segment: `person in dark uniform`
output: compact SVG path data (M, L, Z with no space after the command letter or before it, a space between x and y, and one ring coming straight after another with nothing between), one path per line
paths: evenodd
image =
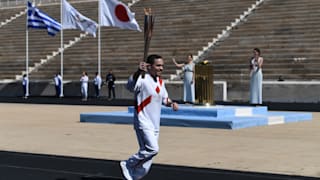
M112 69L110 69L108 74L106 76L106 82L108 86L108 98L111 99L111 93L112 91L113 98L114 100L116 96L115 93L115 82L116 78L114 74L113 73Z
M56 97L61 97L61 95L62 97L61 92L62 78L60 74L61 73L57 73L54 78L55 87L56 93Z
M24 73L22 81L23 93L23 98L26 98L24 99L28 98L29 94L29 80L27 75L25 74Z

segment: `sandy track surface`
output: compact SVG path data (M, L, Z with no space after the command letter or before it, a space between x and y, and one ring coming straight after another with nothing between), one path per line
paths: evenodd
M313 113L314 119L310 121L235 130L228 130L201 128L161 127L160 140L160 153L155 159L155 163L224 169L264 172L310 176L320 177L320 113ZM22 152L96 158L100 159L119 160L125 159L137 150L137 144L132 125L99 124L91 123L79 123L80 113L87 112L118 111L126 111L126 107L92 106L48 105L14 104L0 103L0 150Z

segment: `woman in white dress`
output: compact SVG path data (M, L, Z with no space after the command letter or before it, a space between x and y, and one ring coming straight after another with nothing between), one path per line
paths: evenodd
M263 57L260 56L261 52L258 48L254 48L253 53L254 56L251 58L250 63L250 103L253 104L262 104L262 86L263 76L262 69L263 61Z
M194 69L195 65L193 62L193 55L189 53L186 63L180 64L176 62L175 58L172 58L173 61L176 66L176 67L181 68L184 72L184 102L189 103L194 103L195 101L195 82Z

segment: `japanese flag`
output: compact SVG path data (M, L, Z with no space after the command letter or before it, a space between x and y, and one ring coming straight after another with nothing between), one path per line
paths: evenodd
M127 29L141 31L141 30L135 18L135 13L132 13L128 7L124 4L123 3L118 1L119 0L100 0L100 25L103 26L107 26L118 27L122 29Z

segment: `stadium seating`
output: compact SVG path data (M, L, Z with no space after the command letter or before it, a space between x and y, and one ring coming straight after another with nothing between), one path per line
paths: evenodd
M165 57L166 65L166 69L164 73L164 78L168 78L170 74L175 73L175 68L171 61L173 55L182 63L188 53L196 53L209 41L235 18L243 11L255 1L251 0L245 0L240 2L235 0L221 1L206 1L202 0L194 1L182 1L165 0L161 1L140 1L130 8L136 13L136 17L142 29L143 27L143 7L152 7L156 17L156 22L150 48L150 53L158 53ZM126 79L130 73L136 69L137 62L143 58L143 33L138 32L107 27L101 28L102 74L106 73L111 67L119 79ZM93 38L89 36L74 46L65 50L64 55L64 79L78 80L82 70L87 72L92 76L97 70L97 38ZM17 70L11 68L9 73L1 72L0 78L9 78L25 68L24 62L25 52L25 39L24 18L22 18L1 29L1 34L7 37L12 37L6 39L10 40L10 45L6 53L6 59L2 55L1 62L1 66L8 67L7 63L10 61ZM30 60L30 65L51 54L52 51L57 51L59 47L60 35L53 37L47 36L45 32L41 32L37 30L29 30ZM53 74L60 71L60 57L56 56L53 60L39 68L37 72L30 73L31 78L36 79L48 79L52 78ZM93 19L97 20L97 2L83 2L71 4L85 15ZM41 9L57 19L59 19L59 5L51 5L49 6L40 6ZM65 30L64 35L65 43L78 36L80 32L76 30ZM38 49L33 52L32 49Z
M0 64L0 79L15 79L15 76L21 74L21 72L25 70L26 52L26 17L25 15L0 28L1 39ZM29 66L33 66L35 62L40 62L40 59L44 58L52 52L57 50L60 45L60 36L52 37L47 34L45 30L32 29L28 29L29 45ZM59 19L61 16L57 16L58 12L58 5L51 5L50 7L48 6L41 7L41 10L45 12L55 19ZM64 37L65 41L71 40L71 38L78 35L80 33L77 31L68 31ZM51 7L55 8L56 14L51 13L50 9ZM20 7L17 11L23 11L25 8Z
M289 1L266 1L235 29L232 30L229 37L221 41L202 58L210 60L214 66L214 80L225 80L229 83L242 82L248 82L249 67L248 63L254 47L260 48L265 61L263 69L265 80L277 80L280 75L285 79L304 80L313 80L319 78L320 74L317 58L320 54L317 47L318 27L318 8L320 4L317 0L293 0ZM180 62L184 61L188 53L196 54L232 22L251 6L256 0L228 0L224 1L214 0L210 1L204 0L189 1L177 0L164 0L160 1L154 0L145 1L141 0L132 6L131 10L136 13L136 19L143 30L143 7L152 7L156 19L153 36L151 42L149 53L156 53L164 56L166 64L164 78L169 79L170 74L174 74L176 68L170 59L174 56ZM108 27L101 27L101 63L102 77L112 68L118 79L126 79L137 67L137 63L143 58L143 33L139 32ZM0 28L0 44L1 48L0 55L0 79L13 79L25 69L25 15ZM78 81L82 71L87 71L91 78L98 69L98 39L88 35L73 46L64 50L64 79ZM60 48L60 33L54 37L48 36L45 31L29 29L29 45L30 67ZM53 75L60 71L60 56L58 55L31 73L30 77L35 80L45 80L52 79ZM76 2L70 1L74 7L86 16L97 21L97 1L89 2ZM55 4L39 6L39 8L58 20L60 19L60 4ZM64 30L64 45L82 33L77 30ZM24 9L20 7L11 12L7 10L0 10L0 18L12 16Z
M215 79L222 79L227 80L232 83L240 82L241 83L248 82L249 76L249 60L252 55L253 48L259 47L265 60L263 68L264 80L278 80L279 76L286 80L314 80L319 79L320 73L318 59L320 52L317 47L318 42L317 38L319 34L318 25L319 13L318 9L320 2L316 0L305 1L295 0L289 1L265 1L263 5L258 9L241 25L236 29L232 31L231 35L217 46L211 50L209 54L205 58L213 61L215 72Z

